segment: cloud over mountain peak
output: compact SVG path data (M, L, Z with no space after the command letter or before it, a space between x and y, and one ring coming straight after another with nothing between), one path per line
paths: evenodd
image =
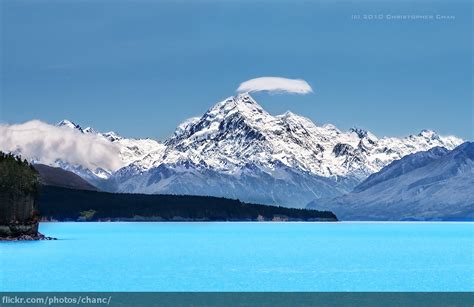
M240 84L236 92L254 92L265 91L271 93L286 93L303 94L308 94L313 92L313 90L309 84L305 80L299 79L291 79L279 77L261 77L257 78L251 79Z

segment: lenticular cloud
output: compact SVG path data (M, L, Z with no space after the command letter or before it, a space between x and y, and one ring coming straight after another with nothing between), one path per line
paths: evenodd
M36 120L32 120L22 124L8 125L0 125L0 150L20 154L24 158L46 164L54 164L58 159L76 165L80 165L91 169L102 168L108 170L115 170L121 167L121 162L119 156L119 148L114 144L96 135L85 134L63 127L58 127Z
M311 87L305 80L299 79L290 79L278 77L261 77L249 80L248 80L240 84L239 89L238 87L237 92L253 92L266 91L272 93L285 93L306 94L314 92Z

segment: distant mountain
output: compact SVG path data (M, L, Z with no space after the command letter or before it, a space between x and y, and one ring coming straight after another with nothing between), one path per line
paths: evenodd
M462 143L461 139L450 136L445 137L428 130L402 138L378 138L370 132L355 128L344 132L329 124L317 125L307 118L289 112L275 116L268 113L247 92L223 100L212 107L200 117L191 118L179 125L173 135L162 143L149 139L126 139L113 132L101 133L90 127L84 128L68 120L58 123L59 127L76 130L85 134L93 134L118 146L123 167L117 170L112 170L102 166L92 169L80 165L64 162L68 159L58 159L53 165L74 172L94 185L111 192L150 193L206 195L237 198L243 201L282 205L292 207L303 207L313 199L337 197L349 192L362 181L388 164L407 155L439 146L451 149ZM37 163L42 163L39 156Z
M69 120L65 119L55 125L58 127L63 127L76 130L77 131L84 134L94 134L114 144L119 147L120 151L119 157L123 164L124 165L128 165L137 161L156 156L160 156L165 147L165 146L156 140L148 139L141 139L125 138L112 131L101 133L90 127L83 128L79 125ZM72 165L64 160L57 160L54 166L56 166L72 172L80 176L95 186L99 187L102 189L109 190L113 189L110 185L107 180L112 177L113 171L105 167L101 167L94 169L89 169L81 165ZM42 162L40 158L38 162Z
M451 151L444 148L436 147L424 152L412 154L390 164L377 173L373 174L355 188L352 193L330 200L315 200L307 206L311 208L333 210L339 218L348 220L474 220L474 142L466 142Z
M218 103L207 111L203 116L189 119L179 126L172 137L164 142L166 147L161 156L157 155L138 160L132 164L142 171L161 165L188 161L194 164L204 164L216 171L227 173L237 173L239 169L249 164L257 165L268 172L274 169L273 165L279 163L296 170L324 177L349 176L364 178L396 159L413 152L426 150L436 146L441 146L452 149L463 141L454 137L441 137L432 131L424 130L419 134L400 139L394 138L378 138L370 132L358 128L343 132L331 125L318 126L308 119L290 112L277 116L273 116L267 112L248 94L244 93Z
M99 191L96 187L92 185L81 177L72 172L63 169L58 167L53 167L41 164L32 165L39 174L41 184L50 186L54 186L75 189L95 191Z
M318 126L308 119L289 112L274 117L267 112L249 95L245 93L228 98L212 107L203 116L186 120L165 143L165 149L158 154L146 156L117 171L113 177L115 189L122 192L188 194L233 197L247 201L271 204L281 204L292 207L302 207L313 198L335 197L351 191L361 181L387 164L408 154L438 146L453 148L463 141L454 137L442 137L431 131L424 130L420 134L402 138L378 138L370 132L358 129L343 132L331 125Z

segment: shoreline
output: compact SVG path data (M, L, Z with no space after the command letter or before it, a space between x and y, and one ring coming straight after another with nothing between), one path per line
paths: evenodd
M428 223L432 224L437 223L441 224L474 223L474 220L449 221L431 220L407 221L373 221L369 220L365 221L352 220L317 220L313 221L301 220L282 220L278 221L268 220L263 221L253 220L214 220L216 221L208 220L126 220L96 220L92 221L56 220L44 220L39 223L314 223L343 224L419 224Z
M36 235L32 235L24 234L17 236L0 237L0 242L6 242L25 241L44 241L42 240L48 241L53 240L57 240L57 238L46 236L38 232Z
M106 219L102 220L41 220L40 223L182 223L180 222L187 223L281 223L324 223L331 223L340 222L339 220L327 219L318 219L310 220L312 219L304 220L293 219L257 220L221 220L179 219L172 220L164 219Z

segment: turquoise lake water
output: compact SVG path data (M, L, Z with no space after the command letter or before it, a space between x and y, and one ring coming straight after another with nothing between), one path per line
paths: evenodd
M60 238L56 241L18 242L0 243L0 291L293 291L474 291L474 223L348 223L44 223L39 227L43 234Z

